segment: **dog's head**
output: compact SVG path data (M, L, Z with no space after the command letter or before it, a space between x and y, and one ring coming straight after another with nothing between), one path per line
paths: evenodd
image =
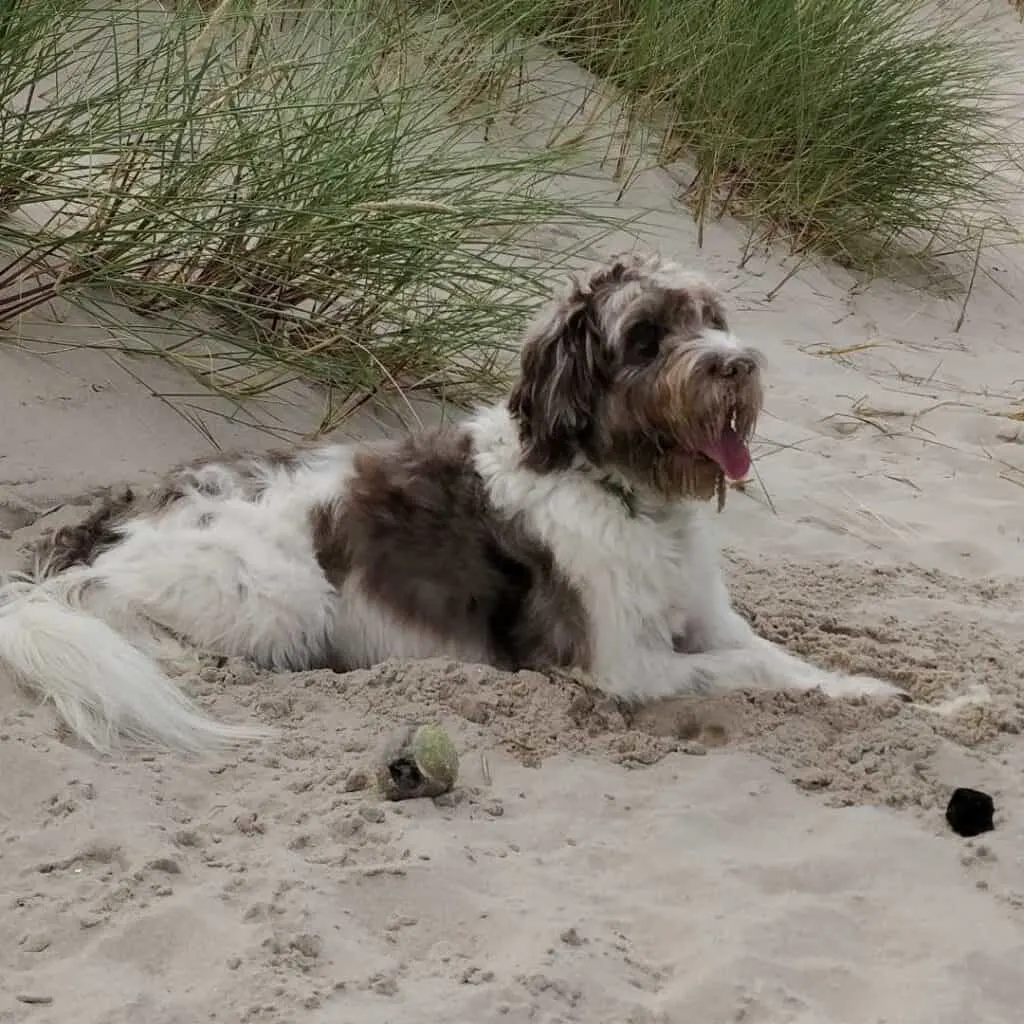
M635 485L651 487L668 497L708 498L721 488L724 478L742 479L751 465L747 447L763 403L759 354L730 335L720 294L704 279L658 257L625 256L616 259L573 282L567 293L548 306L527 333L522 352L521 371L510 398L510 409L518 422L526 465L542 473L566 468L580 461L619 473Z

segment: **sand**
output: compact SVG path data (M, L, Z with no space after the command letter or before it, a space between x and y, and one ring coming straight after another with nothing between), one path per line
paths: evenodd
M740 269L741 226L712 224L699 250L672 171L644 172L622 202L640 226L617 241L657 246L705 270L729 293L737 330L767 353L768 400L755 451L758 481L731 496L717 523L737 604L764 634L822 664L891 676L915 694L918 706L875 705L769 693L674 701L626 715L573 680L444 663L388 663L366 673L263 675L242 664L208 664L181 683L224 720L260 719L281 728L281 742L197 763L162 754L98 758L60 737L51 714L4 684L0 703L0 1021L61 1024L194 1024L197 1020L310 1024L569 1022L632 1024L927 1024L1019 1021L1024 947L1024 698L1019 678L1024 659L1024 425L1005 414L1024 408L1024 347L1021 342L1024 254L996 253L975 285L962 330L954 331L964 298L883 282L863 284L838 267L809 261L797 272L777 253L759 253ZM78 514L99 486L147 480L176 461L209 451L210 440L158 394L195 390L167 368L136 362L125 368L98 351L42 351L29 337L58 344L98 329L61 310L21 324L19 344L0 347L0 565L14 565L21 544ZM436 801L383 803L368 783L377 747L395 729L414 720L441 720L456 738L463 764L458 790ZM982 787L996 798L996 830L973 841L954 836L942 816L953 787ZM209 399L186 403L219 445L268 445L267 437ZM993 29L1013 37L1021 67L1024 35L1004 3L992 1ZM596 167L586 187L607 199L616 189ZM359 422L353 433L379 432L381 424ZM281 430L308 427L295 413Z

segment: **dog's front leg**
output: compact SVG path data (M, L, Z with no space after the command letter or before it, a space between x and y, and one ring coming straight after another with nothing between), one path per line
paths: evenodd
M832 697L908 698L904 691L889 683L866 676L850 676L829 672L806 663L749 631L749 645L690 654L640 647L595 668L594 678L600 688L611 695L626 700L643 701L683 695L699 695L749 689L808 691L818 689Z
M681 617L672 638L678 665L661 667L658 652L654 652L656 674L665 680L682 679L680 693L691 692L697 693L741 689L768 689L805 691L817 689L833 697L908 697L904 691L888 682L865 676L853 676L832 672L805 661L757 634L748 622L732 608L724 583L717 573L708 572L702 581L701 600L691 602L687 613Z
M655 650L645 646L636 648L594 666L591 675L598 688L609 695L625 701L636 702L686 695L706 694L720 688L722 666L715 655L715 663L708 663L707 656L675 654L671 649Z

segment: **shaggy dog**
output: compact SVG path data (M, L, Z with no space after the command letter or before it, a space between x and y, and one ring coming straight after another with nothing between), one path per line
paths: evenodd
M577 280L544 310L525 336L519 376L507 401L478 411L462 424L387 443L317 446L287 452L208 458L175 470L149 495L110 498L81 525L59 531L38 550L35 572L0 589L0 663L21 683L49 701L78 739L103 751L121 737L193 751L262 735L261 730L215 724L186 699L159 667L170 643L248 659L273 670L354 669L392 658L446 657L508 669L570 667L584 670L600 690L619 699L640 700L741 688L820 689L832 697L904 696L896 686L875 679L834 674L805 663L760 637L732 609L705 518L707 501L750 470L748 443L763 403L759 355L730 334L720 295L705 280L659 257L618 257Z

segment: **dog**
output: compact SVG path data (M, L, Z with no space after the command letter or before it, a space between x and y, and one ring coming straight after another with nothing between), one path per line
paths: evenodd
M393 658L443 657L508 669L578 669L606 694L627 702L748 688L821 691L832 697L907 698L901 689L883 680L825 672L760 637L731 606L709 530L708 504L750 469L749 445L763 404L761 356L731 334L721 295L704 278L656 255L627 255L573 277L526 331L517 378L506 401L473 412L461 423L387 442L313 445L288 451L205 458L174 470L147 494L110 496L80 525L59 530L37 548L34 569L0 589L0 663L11 677L51 704L78 740L102 752L127 739L191 752L258 739L264 730L217 723L204 714L172 683L160 665L169 650L242 657L270 670L353 670Z

